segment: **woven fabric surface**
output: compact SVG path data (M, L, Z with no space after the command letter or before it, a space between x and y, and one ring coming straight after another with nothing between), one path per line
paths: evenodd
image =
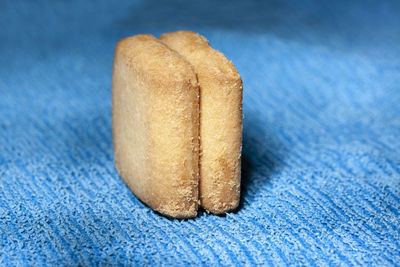
M398 1L183 1L179 0L165 1L23 1L0 0L0 266L85 266L200 265L204 266L303 265L309 266L344 265L400 266L400 5ZM223 217L200 212L198 218L187 220L171 220L154 213L134 196L118 176L113 163L111 116L111 79L114 48L120 38L140 33L160 34L181 29L196 31L206 36L213 46L233 61L244 81L244 107L242 195L240 209Z

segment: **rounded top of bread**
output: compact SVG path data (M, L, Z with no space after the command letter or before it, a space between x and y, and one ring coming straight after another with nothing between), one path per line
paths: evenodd
M116 46L115 58L122 59L123 64L127 65L135 72L140 72L143 77L147 77L150 79L159 81L160 83L165 82L175 82L189 81L195 86L197 86L197 81L195 72L193 67L185 58L175 51L150 34L140 34L134 36L121 39Z
M232 79L240 79L240 76L232 62L225 57L224 54L219 51L214 49L209 45L209 41L203 36L197 33L190 31L176 31L178 32L164 33L159 39L171 48L176 50L183 54L191 63L195 65L195 68L203 68L208 70L217 74L220 73Z

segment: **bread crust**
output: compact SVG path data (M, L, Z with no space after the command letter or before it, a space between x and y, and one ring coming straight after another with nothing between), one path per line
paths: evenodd
M160 38L161 41L182 55L194 66L200 85L200 173L200 198L201 206L208 211L219 214L235 209L239 205L240 195L241 166L240 162L242 145L242 93L243 87L241 78L233 64L220 52L210 47L208 40L204 37L189 30L163 34Z
M144 34L123 39L117 43L115 52L112 85L112 116L115 166L121 177L138 198L153 209L163 214L176 218L187 218L196 216L198 207L198 194L199 172L198 168L199 154L199 88L195 72L191 64L183 57L169 48L152 35Z

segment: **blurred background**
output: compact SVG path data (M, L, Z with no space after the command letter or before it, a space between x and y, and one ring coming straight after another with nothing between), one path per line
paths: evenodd
M10 266L35 265L67 266L108 265L304 265L357 265L396 266L400 260L400 58L400 2L396 1L179 1L50 1L0 0L0 265ZM170 220L155 214L135 198L120 179L113 165L111 122L111 77L114 48L119 39L139 33L151 33L158 37L163 33L177 30L192 30L206 36L213 47L221 51L235 64L244 81L244 109L242 193L241 207L235 212L222 217L201 213L197 219L185 221Z

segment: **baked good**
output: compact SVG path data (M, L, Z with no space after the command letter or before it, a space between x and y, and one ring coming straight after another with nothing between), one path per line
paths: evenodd
M241 167L240 163L242 138L242 80L234 66L222 53L212 48L206 38L189 30L163 34L160 40L183 56L194 66L200 86L200 186L200 203L205 210L219 214L235 209L239 205L240 193Z
M195 72L191 64L182 56L168 47L152 35L144 34L123 39L118 42L115 52L112 82L112 119L115 165L118 172L125 182L138 198L153 209L165 215L178 218L196 217L198 208L199 154L199 87Z

